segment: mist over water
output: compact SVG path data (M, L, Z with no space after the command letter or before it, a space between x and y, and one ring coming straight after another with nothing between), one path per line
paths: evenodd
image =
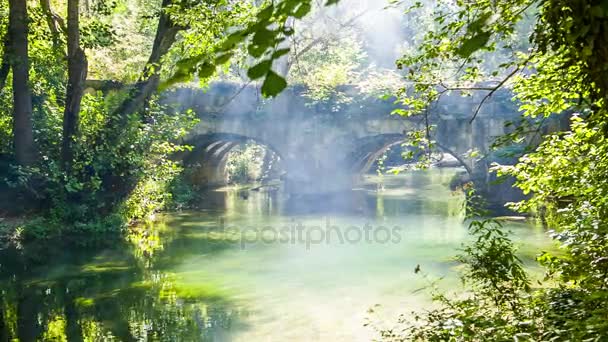
M441 278L440 287L449 290L459 288L453 256L468 237L466 226L462 221L462 195L449 191L447 184L457 170L443 169L396 176L368 177L359 189L343 195L343 210L292 212L282 192L257 192L244 199L236 190L220 190L208 193L203 210L162 215L158 222L130 238L130 243L119 242L115 247L99 250L89 248L53 251L47 247L46 253L54 254L52 266L31 257L22 259L8 251L4 251L0 260L12 261L0 268L0 287L11 304L15 293L27 293L30 301L21 303L21 309L35 317L48 317L57 327L67 320L83 324L86 334L95 333L98 339L150 339L153 335L163 340L214 341L369 341L375 336L374 331L363 325L370 320L383 327L392 326L400 314L429 307L430 297L424 289L430 282L414 271L418 264L431 281ZM533 258L528 251L548 243L543 232L525 224L507 224L505 228L513 231L524 261L529 262ZM304 239L272 240L272 229L295 225L305 226ZM386 240L383 233L367 242L363 229L368 224L373 232L383 231L381 227L399 228L398 234ZM62 307L69 307L74 300L79 316L64 316ZM319 239L318 234L329 227L335 228L331 239ZM21 324L35 326L36 319L25 316ZM348 240L335 239L337 232L350 236ZM364 234L359 238L353 234L357 229ZM302 202L300 210L311 204ZM377 192L380 184L386 190Z

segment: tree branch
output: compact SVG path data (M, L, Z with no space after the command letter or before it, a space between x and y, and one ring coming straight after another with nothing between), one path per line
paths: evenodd
M169 15L166 11L167 7L174 3L172 0L163 0L162 4L162 8L154 41L151 53L147 63L137 83L131 88L130 93L126 100L121 104L115 112L116 115L124 120L128 115L138 111L140 107L144 104L157 89L160 82L161 59L169 50L176 40L178 32L186 28L177 25L172 21Z
M45 15L48 26L52 36L53 46L55 49L59 49L61 40L60 37L60 32L67 35L67 29L64 20L57 14L53 11L51 7L50 0L40 0L40 6L42 10Z
M499 89L512 77L518 72L521 70L521 66L517 66L510 74L501 81L500 80L499 84L487 93L477 107L472 117L469 122L472 123L480 112L481 108L486 101Z
M287 74L291 68L294 62L298 60L301 56L310 50L317 45L332 39L335 39L338 35L336 32L327 36L318 37L314 39L310 42L304 47L298 51L297 46L297 42L294 38L294 51L295 53L294 58L287 62L285 76L287 76ZM343 28L345 28L352 25L354 22L367 13L367 11L363 11L343 23L338 22L338 25ZM333 17L332 20L337 21Z

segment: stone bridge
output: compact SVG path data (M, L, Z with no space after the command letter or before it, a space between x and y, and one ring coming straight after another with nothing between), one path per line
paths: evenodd
M315 103L306 96L306 90L298 87L289 88L275 99L263 99L256 87L217 82L205 91L195 88L180 88L164 94L164 101L175 106L180 110L191 109L199 116L200 122L188 136L186 141L195 148L183 156L186 164L198 166L204 182L214 185L225 184L225 169L228 152L235 147L251 140L265 146L278 155L285 171L286 189L295 192L330 192L351 188L360 177L369 170L375 160L389 147L402 142L407 131L423 128L420 118L405 118L390 113L398 107L393 101L361 96L355 88L344 87L344 94L352 100L341 103ZM518 114L516 106L510 101L510 94L498 92L484 104L475 121L471 125L470 120L481 100L479 96L463 97L458 94L446 96L431 109L431 120L438 126L433 138L448 152L460 156L470 170L475 168L474 162L462 156L471 149L486 151L493 138L504 133L504 122L512 119Z

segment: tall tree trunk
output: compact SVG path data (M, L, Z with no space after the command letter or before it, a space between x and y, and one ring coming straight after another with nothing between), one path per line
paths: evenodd
M168 6L172 5L173 0L163 0L161 12L155 38L149 59L138 81L132 89L129 97L121 104L116 113L124 119L130 114L137 112L158 88L160 80L161 60L163 56L167 53L175 41L178 32L184 28L174 24L170 17L165 11Z
M84 91L84 88L88 66L85 54L83 50L80 46L79 23L79 0L68 0L67 35L68 59L68 82L65 107L63 121L63 131L62 158L65 166L69 166L73 158L73 151L74 139L78 131L79 117L81 102Z
M159 85L160 79L161 61L163 56L167 53L175 41L179 31L185 28L173 23L166 11L168 7L174 3L173 0L163 0L157 29L151 53L147 63L143 71L136 84L130 87L128 96L114 112L111 116L107 124L108 128L112 133L108 139L102 135L99 136L96 143L101 144L118 145L121 139L120 130L126 126L129 115L138 112L157 90ZM135 184L132 180L126 179L122 179L111 174L107 174L102 176L104 184L104 188L120 197L126 196ZM143 114L140 121L145 121L147 118Z
M28 26L27 7L26 0L9 0L9 18L10 60L13 72L13 96L14 100L13 117L13 124L14 148L16 160L20 165L30 165L35 159L35 153L33 136L32 115L32 102L29 84L28 36Z

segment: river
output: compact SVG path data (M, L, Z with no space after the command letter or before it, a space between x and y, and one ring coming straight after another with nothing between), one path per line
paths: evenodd
M374 329L364 325L370 321L376 326L389 327L403 314L430 307L431 303L427 286L440 278L439 287L447 290L458 289L457 264L451 260L468 237L462 213L463 195L448 190L448 184L456 169L440 169L379 177L369 177L361 187L351 192L321 197L290 197L278 191L247 191L227 190L208 193L202 210L161 215L154 223L139 227L126 241L110 241L103 247L30 246L1 252L0 267L1 294L0 339L18 336L21 341L283 341L368 341L374 337ZM513 232L523 259L532 266L533 252L549 242L541 228L523 223L510 223L505 227ZM418 265L422 272L413 272Z

